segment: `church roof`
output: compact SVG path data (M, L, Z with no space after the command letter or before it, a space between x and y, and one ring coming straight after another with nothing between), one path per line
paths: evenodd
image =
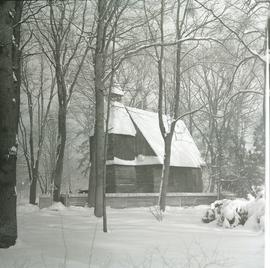
M110 113L109 123L108 130L109 133L126 135L135 136L136 134L136 130L128 112L123 104L118 102L112 102Z
M152 164L163 164L164 148L164 141L159 128L158 115L157 113L147 111L135 108L127 107L120 103L116 102L112 104L109 123L109 133L136 136L136 131L135 124L155 153L157 155L152 157L153 159ZM182 120L178 120L176 124L172 142L171 155L171 166L182 167L193 167L197 168L202 166L204 164L199 151L194 141L187 128ZM138 165L151 164L151 160L148 155L146 162L146 158L136 159L133 161L128 161L117 159L111 160L109 164L116 164L121 162L122 165ZM169 123L169 119L164 114L163 118L165 126L168 131Z

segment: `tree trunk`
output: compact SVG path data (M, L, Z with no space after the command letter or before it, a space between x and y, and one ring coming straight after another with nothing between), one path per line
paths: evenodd
M221 184L223 177L223 163L224 155L222 145L222 137L219 137L218 133L217 135L217 173L218 175L216 185L217 183L217 199L220 199L221 197ZM220 135L222 135L221 133Z
M96 165L95 160L95 140L95 136L93 136L93 138L92 142L89 136L90 152L90 156L91 164L89 176L89 180L88 195L88 206L91 207L95 207L95 192L96 182L95 165Z
M170 134L168 134L165 138L165 150L164 161L162 171L161 183L160 188L159 200L159 204L160 210L165 211L166 205L166 196L168 183L169 179L170 169L171 148L172 139L172 135Z
M20 26L13 27L20 19L22 5L22 1L2 1L0 5L0 82L0 154L0 248L6 248L15 244L17 237L16 202L16 194L15 190L16 182L16 161L17 147L16 136L18 128L19 108L19 99L20 79L19 75L20 69L19 45L20 35ZM12 39L14 35L15 40Z
M95 160L96 160L95 170L96 176L95 202L95 210L94 212L97 217L103 217L103 190L104 184L103 180L104 176L104 147L105 143L104 126L104 90L105 92L104 83L104 45L104 41L105 36L104 36L106 1L102 0L98 0L98 10L97 33L96 44L94 64L95 80L95 87L96 109L95 134L96 138L95 140L96 144Z
M17 237L17 230L16 209L16 196L15 187L16 186L7 184L8 185L2 185L1 183L0 188L0 248L7 248L11 246L15 245Z
M98 85L96 89L96 124L95 129L96 129L95 133L96 137L95 142L96 140L95 162L96 185L95 194L95 214L98 218L103 216L103 181L104 173L103 175L104 169L104 144L105 140L104 131L104 100L103 91L101 91L102 86ZM96 84L99 84L98 80Z
M188 88L188 110L191 111L191 88L190 83L189 81ZM192 122L193 122L192 118L192 114L190 114L189 119L189 130L191 137L193 134L193 126Z
M32 178L30 186L30 190L29 201L30 204L36 205L36 189L38 178L38 173L36 168L34 168L32 174Z
M56 158L56 163L54 173L54 183L53 200L57 202L61 201L60 200L61 186L63 170L64 155L65 151L66 139L66 106L65 101L63 105L62 100L59 100L58 122L58 123L58 134Z
M211 148L210 153L211 162L210 179L210 190L208 190L212 193L213 193L215 189L216 179L216 164L213 150Z

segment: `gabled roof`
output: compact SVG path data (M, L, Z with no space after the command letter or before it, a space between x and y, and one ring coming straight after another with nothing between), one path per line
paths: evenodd
M135 124L155 153L154 159L152 164L163 164L164 148L164 141L159 128L158 115L157 113L147 111L135 108L127 107L120 103L114 102L111 108L109 124L109 133L135 136L136 134ZM175 127L175 132L173 136L171 152L171 166L182 167L200 167L204 164L199 151L193 139L183 121L178 120ZM145 165L151 163L148 156L146 163L141 159L136 159L133 161L128 161L117 159L111 160L109 164L116 164L121 162L122 165ZM168 130L169 123L168 119L164 114L163 118L165 126Z
M172 141L171 154L171 166L186 167L200 167L203 163L200 153L193 139L185 125L183 121L178 120L175 127L175 130ZM164 149L164 141L159 128L158 115L159 114L130 107L126 107L129 114L134 122L140 130L147 141L153 150L163 163ZM169 121L167 117L163 115L163 120L166 127L168 131Z

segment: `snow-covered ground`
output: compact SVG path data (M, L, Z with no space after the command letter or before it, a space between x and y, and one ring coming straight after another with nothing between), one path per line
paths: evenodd
M54 208L40 210L36 207L28 205L18 206L18 214L19 238L15 247L0 250L0 268L7 268L11 267L20 268L61 268L112 267L116 268L127 267L143 267L147 268L170 267L181 267L186 268L209 267L256 268L264 267L264 232L241 226L231 229L227 229L217 226L215 222L207 224L202 223L201 218L207 207L201 206L190 208L179 208L169 207L161 222L157 221L148 208L122 209L108 209L108 221L109 233L102 233L102 219L95 218L92 209L76 207L65 208L57 204Z

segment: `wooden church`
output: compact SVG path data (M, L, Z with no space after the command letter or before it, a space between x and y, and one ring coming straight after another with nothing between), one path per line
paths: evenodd
M120 102L122 93L118 90L114 92L114 100L111 105L109 124L107 159L106 192L111 193L148 193L159 192L164 152L164 142L160 132L157 113L147 111L135 108L125 106ZM170 171L170 175L168 185L168 192L202 192L203 188L202 177L202 168L203 162L198 149L183 121L179 120L176 125L172 141ZM164 123L168 125L167 117L164 115Z

